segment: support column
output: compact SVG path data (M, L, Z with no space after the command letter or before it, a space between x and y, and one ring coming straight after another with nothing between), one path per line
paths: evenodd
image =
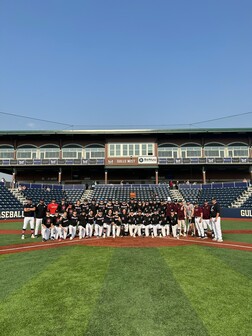
M106 169L105 172L105 184L108 184L108 173Z
M206 184L206 171L204 166L202 169L202 176L203 184Z
M156 169L155 172L155 182L157 186L159 182L159 180L158 169Z
M16 169L13 169L12 177L12 181L11 185L12 189L15 188L16 180Z
M250 179L250 183L252 180L252 166L249 167Z
M60 168L58 174L58 183L61 184L62 180L62 168Z

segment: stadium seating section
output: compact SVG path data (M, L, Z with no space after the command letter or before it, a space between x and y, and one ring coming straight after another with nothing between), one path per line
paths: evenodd
M113 201L118 200L119 202L124 201L129 201L130 198L132 198L131 195L134 194L136 199L145 201L149 200L166 201L168 197L171 197L169 189L166 185L122 185L117 186L111 185L99 185L94 188L94 192L92 194L92 198L97 200L101 199L105 201L111 200Z
M119 202L128 201L133 195L135 199L145 201L151 200L166 201L169 197L173 199L172 194L169 188L166 184L161 184L159 185L97 185L89 194L88 199L102 200L106 201L111 200L113 201L118 200ZM202 205L205 199L211 201L211 197L216 197L222 207L230 207L232 202L247 188L244 185L239 187L213 188L180 188L179 191L184 200L193 202L198 201ZM65 189L67 190L58 189L47 191L45 189L33 188L29 188L20 192L24 195L24 198L32 198L33 202L35 203L39 202L40 198L44 198L46 204L50 203L53 198L59 203L63 197L69 202L76 202L76 200L82 198L85 191L84 189ZM23 210L23 203L17 199L7 187L0 185L0 211L9 210ZM252 208L252 196L241 206L244 208Z
M17 211L21 211L23 210L23 206L19 200L9 191L7 187L3 186L0 186L0 211L10 210Z

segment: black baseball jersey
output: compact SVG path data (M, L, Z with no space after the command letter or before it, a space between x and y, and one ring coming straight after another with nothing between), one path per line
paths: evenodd
M68 217L66 218L67 217L62 217L61 222L62 227L68 227L69 225L69 218Z
M159 224L160 218L161 217L157 214L153 214L151 218L152 220L152 224L156 225Z
M135 215L129 215L128 218L128 224L132 225L136 223Z
M162 216L161 214L160 220L160 224L163 226L167 224L167 217L166 216Z
M109 224L111 224L112 223L114 219L113 216L105 215L104 219L104 223Z
M104 220L104 216L103 215L101 216L98 215L96 218L95 223L99 225L99 226L103 226Z
M78 216L76 216L72 215L70 218L69 225L76 226L77 226L78 222Z
M122 224L127 224L128 222L128 215L126 214L122 214L120 215L121 221Z
M37 207L33 204L28 203L24 205L24 217L34 217L35 213L34 207L35 208Z
M47 206L44 204L38 203L36 207L35 213L36 217L36 218L41 219L45 217L46 215Z
M50 228L52 224L53 226L54 222L54 217L50 216L47 216L43 218L42 223L48 228Z
M55 216L54 219L54 225L58 227L61 223L61 216L57 215L59 216Z
M80 214L78 217L79 221L79 225L85 228L87 223L87 219L86 214Z
M82 205L82 211L84 211L87 215L90 210L90 205L89 204L84 202ZM94 212L94 214L96 210L95 208ZM93 210L92 208L91 210Z
M114 223L117 225L121 225L121 218L119 214L118 215L114 215Z
M214 203L216 204L212 204L210 208L210 217L216 217L216 216L218 212L220 216L220 211L221 211L219 203Z
M141 214L136 214L135 217L135 224L137 224L138 225L143 223L143 215Z
M74 210L77 211L78 216L82 211L82 206L80 203L79 205L75 204L74 206Z
M92 225L93 223L94 225L95 217L94 216L89 214L87 217L87 223Z
M174 216L171 215L167 217L167 222L173 226L177 224L178 222L178 218L176 214L172 215Z
M143 218L143 224L146 226L151 224L152 223L152 219L150 215L144 215Z

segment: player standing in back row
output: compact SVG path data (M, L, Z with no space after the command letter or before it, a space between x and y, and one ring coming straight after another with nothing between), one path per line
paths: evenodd
M34 218L36 207L32 202L32 199L28 198L27 201L24 206L24 219L22 233L21 239L25 239L25 234L28 224L30 225L31 233L31 238L35 238L34 233L34 223L35 219Z
M210 222L212 226L212 228L214 232L214 236L213 240L219 242L223 242L222 235L221 227L221 223L220 210L221 212L220 206L216 199L217 198L212 198L212 204L210 210Z

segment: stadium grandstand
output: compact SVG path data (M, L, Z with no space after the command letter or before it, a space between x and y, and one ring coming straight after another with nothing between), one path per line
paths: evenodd
M95 199L127 201L131 198L146 200L166 201L170 198L201 202L214 196L218 198L222 206L228 208L251 208L252 202L252 194L250 183L252 176L252 128L228 129L215 129L184 129L174 130L152 129L89 130L19 131L0 131L0 173L11 174L12 180L9 184L2 181L0 191L0 211L21 211L23 202L26 197L32 197L36 203L42 196L48 203L53 197L59 202L62 197L74 203L77 199Z

